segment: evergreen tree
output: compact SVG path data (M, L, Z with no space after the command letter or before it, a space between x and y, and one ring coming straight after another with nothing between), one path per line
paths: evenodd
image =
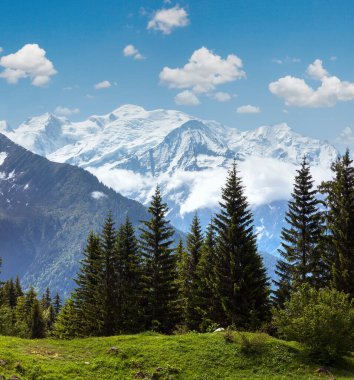
M115 243L117 234L111 212L109 212L104 224L101 236L101 246L103 258L102 287L102 302L103 322L102 331L105 336L113 335L115 326L116 290L116 277L115 273L116 259Z
M2 290L3 292L3 300L4 304L10 307L10 308L14 308L16 306L17 300L17 296L16 292L15 285L12 278L10 280L6 281L4 285Z
M187 293L187 308L186 312L187 324L190 329L195 330L199 328L201 322L200 309L200 304L197 290L200 286L200 280L197 269L200 260L203 241L203 236L199 218L195 215L192 222L190 231L187 236L187 268L186 285L185 285Z
M51 298L50 289L47 287L44 294L43 293L42 300L42 305L43 309L48 309L51 305Z
M221 212L214 217L217 236L216 290L227 318L224 323L238 327L245 327L252 328L256 327L269 316L269 292L266 272L260 256L257 252L256 243L256 237L253 231L253 219L246 198L243 194L244 190L234 161L232 168L229 172L225 187L222 190Z
M320 201L316 198L317 190L313 188L313 182L308 161L304 158L295 178L294 188L291 199L288 204L288 209L285 219L287 223L287 227L283 228L281 235L282 241L279 251L283 259L278 261L275 272L279 277L279 281L274 281L277 287L273 298L276 304L280 306L289 299L291 290L305 283L318 288L323 285L323 278L322 274L323 262L321 255L319 242L322 230L321 223L321 213L319 210Z
M61 300L59 294L60 293L56 293L55 298L54 296L53 302L52 304L55 316L57 316L58 315L60 311L62 306L61 304Z
M80 325L81 321L78 315L78 312L75 306L75 301L74 303L72 295L65 303L61 309L58 315L54 324L53 335L58 338L63 339L68 339L80 336Z
M201 255L197 269L198 276L200 280L198 286L195 290L197 294L199 302L199 310L198 308L201 320L200 330L205 331L212 323L222 324L225 320L225 314L220 303L220 299L216 293L215 289L216 277L215 269L216 267L216 236L214 223L212 219L207 229L206 236L201 251Z
M92 232L88 236L87 244L83 252L84 258L81 262L81 268L75 280L77 287L74 293L73 298L82 320L81 326L83 334L88 335L101 335L104 322L104 317L103 302L105 294L102 285L104 264L100 240L98 236ZM57 308L55 304L55 312Z
M30 333L30 338L33 339L43 338L45 335L45 325L43 317L42 308L41 310L40 304L37 299L35 299L32 307L30 319L30 327L29 325Z
M326 213L326 226L328 233L326 237L326 258L329 263L331 275L331 283L333 287L350 295L354 299L354 194L354 171L353 162L350 158L349 150L347 150L344 156L335 161L331 168L334 174L334 179L321 185L321 192L326 195L325 203L327 208Z
M178 295L177 296L177 312L179 316L179 323L183 325L187 324L187 302L188 292L187 288L188 282L187 277L188 279L188 257L186 252L184 248L182 239L180 238L178 242L177 246L175 250L175 254L177 262L176 266L177 270L177 274L176 283Z
M137 241L133 226L127 216L125 222L119 229L116 244L116 253L117 257L115 262L116 286L116 325L117 331L134 332L139 331L141 324L141 317L139 313L141 300L141 289L142 285L141 274L141 259Z
M23 296L24 293L23 293L19 278L19 276L16 276L15 285L14 283L16 298Z
M151 216L150 220L142 222L144 226L141 230L140 246L144 263L144 272L143 274L145 298L146 302L144 311L146 324L146 329L153 329L165 332L171 331L176 321L177 296L176 277L176 260L171 247L173 243L172 237L174 233L173 229L166 218L168 208L166 203L163 203L160 191L157 186L150 206L148 210Z

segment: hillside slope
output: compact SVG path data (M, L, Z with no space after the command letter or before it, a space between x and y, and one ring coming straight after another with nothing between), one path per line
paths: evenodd
M73 284L72 279L78 268L83 246L90 230L99 231L109 210L112 211L114 218L119 225L128 214L135 226L147 216L146 208L137 202L126 198L99 182L96 177L84 170L67 164L53 163L42 157L32 153L17 145L4 136L0 134L0 255L3 259L2 279L19 274L25 287L32 284L42 291L47 285L53 290L67 295Z
M42 380L87 379L107 380L112 379L128 380L133 379L187 380L246 379L278 380L283 379L303 380L328 379L329 375L319 376L315 372L319 365L307 363L303 356L303 350L298 344L286 342L267 337L263 338L255 334L246 334L251 339L263 342L258 353L248 354L242 352L240 338L234 343L226 343L222 334L192 334L168 336L146 334L105 338L76 339L71 341L46 340L22 340L18 338L0 337L0 374L9 378L15 374L22 379ZM335 368L329 368L334 378L341 380L354 379L354 361L352 357L344 361Z

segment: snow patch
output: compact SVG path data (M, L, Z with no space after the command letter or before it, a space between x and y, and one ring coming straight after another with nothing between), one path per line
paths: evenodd
M4 162L8 155L6 152L0 152L0 166L3 165Z

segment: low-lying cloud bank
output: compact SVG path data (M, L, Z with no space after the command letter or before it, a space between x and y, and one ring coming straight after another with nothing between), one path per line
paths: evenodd
M224 185L228 169L219 167L198 171L189 172L181 170L176 171L171 175L163 174L158 177L146 176L122 169L112 169L108 165L101 168L89 168L90 172L97 176L103 183L126 196L133 198L143 203L148 203L157 183L162 189L165 199L177 206L181 217L199 209L214 209L218 206L221 195L221 189ZM249 203L253 208L279 200L286 200L290 198L297 166L270 158L250 157L245 161L239 162L238 167ZM331 172L328 167L314 166L311 170L316 186L322 181L331 178Z

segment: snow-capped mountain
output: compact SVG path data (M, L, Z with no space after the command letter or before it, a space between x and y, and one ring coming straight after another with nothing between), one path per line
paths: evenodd
M92 116L81 122L71 122L65 118L47 114L29 119L17 128L4 130L4 134L22 146L53 161L70 163L86 169L98 177L102 182L125 195L145 203L149 201L153 189L158 182L171 209L169 216L173 224L185 231L195 211L201 216L203 224L207 223L212 213L217 209L221 186L225 180L226 172L234 158L240 162L239 166L255 216L255 223L261 250L274 251L279 243L279 233L283 223L283 212L291 190L295 169L305 154L313 165L314 177L318 181L328 174L329 165L337 155L337 150L328 143L300 135L284 124L264 126L248 131L240 131L213 121L205 121L178 111L161 109L150 111L134 105L125 105L104 116Z

